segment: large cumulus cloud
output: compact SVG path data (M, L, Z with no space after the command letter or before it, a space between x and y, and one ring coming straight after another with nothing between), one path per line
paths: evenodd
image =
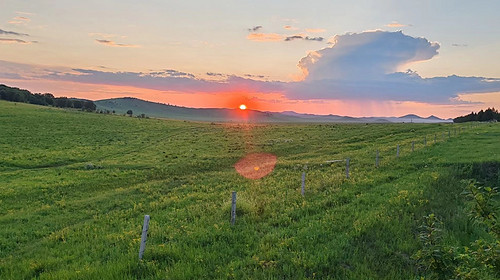
M427 60L438 54L439 44L430 42L424 38L416 38L405 35L401 32L389 32L378 31L374 32L354 33L334 36L334 46L313 52L300 60L298 65L307 75L307 80L335 79L340 80L371 80L383 78L384 74L395 73L400 67L413 62Z
M419 101L435 103L448 103L452 101L460 94L474 92L491 92L500 90L500 80L481 77L464 77L456 76L428 78L423 78L416 73L410 70L398 72L407 67L411 67L411 63L428 60L438 55L439 44L423 38L411 37L400 32L373 31L375 32L351 33L335 36L333 46L312 52L300 60L298 66L304 72L305 78L302 82L290 84L287 89L287 96L296 99L332 99L371 100Z

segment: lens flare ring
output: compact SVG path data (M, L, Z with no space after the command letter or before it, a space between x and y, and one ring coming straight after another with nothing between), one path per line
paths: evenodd
M249 179L259 179L269 174L273 171L277 161L277 157L275 155L268 153L251 153L253 154L248 154L237 162L234 166L237 172L242 176Z

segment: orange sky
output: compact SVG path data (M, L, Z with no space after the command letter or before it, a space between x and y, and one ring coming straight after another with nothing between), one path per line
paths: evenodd
M288 99L280 93L265 93L247 92L243 90L239 92L211 93L186 93L170 92L125 86L85 84L73 82L42 80L6 80L7 85L23 88L37 92L50 92L57 96L65 96L97 100L105 98L132 97L163 103L196 108L236 108L241 104L246 104L249 109L274 112L293 111L300 113L331 114L357 117L370 116L400 116L412 113L425 117L433 115L443 118L452 118L490 107L500 108L500 92L490 93L469 94L460 96L461 100L471 102L443 105L409 101L372 101L368 100L360 101L338 100L292 100Z

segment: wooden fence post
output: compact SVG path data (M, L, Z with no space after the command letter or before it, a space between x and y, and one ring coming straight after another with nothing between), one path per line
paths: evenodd
M412 141L412 152L414 152L415 141Z
M346 178L349 179L349 172L350 158L346 158Z
M305 174L306 176L305 170L302 174L302 178L301 191L302 196L305 196Z
M142 260L146 245L147 235L147 234L149 227L150 216L149 215L145 215L144 220L141 238L141 241L139 255L139 259Z
M231 225L233 225L235 224L236 214L236 203L237 195L236 191L233 191L232 194L231 211Z

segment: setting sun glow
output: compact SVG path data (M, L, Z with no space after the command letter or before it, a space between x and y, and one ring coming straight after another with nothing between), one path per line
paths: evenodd
M244 110L248 109L246 108L248 107L244 104L241 104L239 107L239 109Z

